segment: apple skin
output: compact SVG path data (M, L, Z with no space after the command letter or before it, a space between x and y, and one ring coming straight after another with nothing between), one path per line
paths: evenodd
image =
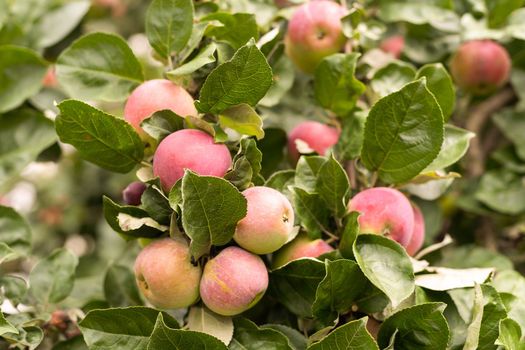
M292 206L288 199L281 193L273 188L261 186L256 186L246 189L243 193L247 201L247 215L237 223L236 231L233 237L236 243L243 248L255 254L266 254L274 252L283 246L289 239L293 231L295 216Z
M191 95L181 87L165 79L157 79L147 81L138 86L130 95L124 107L124 119L130 123L140 136L144 138L146 134L140 126L140 122L149 117L155 112L162 110L170 110L183 117L190 115L197 117L198 113L194 105L194 101Z
M184 129L175 132L169 135L161 141L156 150L153 159L153 171L154 175L159 177L163 187L167 192L184 174L184 170L189 169L200 175L223 177L231 166L232 160L229 150L224 144L215 144L212 136L202 131L194 129Z
M140 252L135 261L134 270L137 284L141 292L147 300L156 307L164 309L172 309L188 307L196 302L199 298L199 284L202 273L201 268L192 264L187 242L182 239L177 240L169 238L156 240L149 244Z
M276 269L286 264L291 261L306 257L311 257L315 258L323 254L330 252L335 249L321 239L312 240L305 234L301 234L274 254L272 262L272 268Z
M146 188L145 184L139 181L136 181L131 183L123 190L122 195L124 203L128 205L134 205L136 206L141 204L141 197Z
M404 48L405 42L404 37L401 35L395 35L385 39L385 40L381 42L380 47L381 50L387 53L389 53L396 58L399 58Z
M218 314L226 316L231 316L239 314L247 310L256 304L263 296L268 286L268 273L265 265L261 258L238 247L230 246L223 250L205 265L200 285L200 295L205 305L211 310Z
M340 131L333 127L314 121L306 121L299 124L291 130L288 136L288 153L291 160L295 163L299 159L300 154L297 148L296 141L298 139L303 141L313 150L320 155L324 155L328 149L336 144L339 138Z
M412 207L408 199L399 191L395 189L383 187L377 187L364 190L355 195L350 201L348 207L348 211L356 211L361 213L358 220L360 227L360 233L370 233L386 235L401 244L402 246L407 247L411 239L414 228L414 215Z
M484 95L494 91L508 82L511 68L511 60L505 48L496 42L489 40L474 40L463 43L458 49L452 58L450 67L452 76L457 85L462 88L465 92L477 95Z
M342 31L342 25L340 20L346 13L345 9L334 1L320 0L308 2L298 7L293 14L288 24L288 29L285 38L285 52L298 68L307 73L313 73L321 60L327 56L341 51L346 41Z
M53 88L58 87L58 81L56 75L55 67L54 66L50 66L46 72L42 83L44 87Z
M421 248L424 242L425 234L425 224L423 215L420 209L414 204L412 204L413 211L414 215L414 228L411 239L406 249L409 255L414 256Z

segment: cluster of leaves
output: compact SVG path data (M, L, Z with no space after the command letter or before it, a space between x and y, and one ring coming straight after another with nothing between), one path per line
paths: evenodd
M240 191L254 184L276 188L292 200L299 228L312 238L328 239L339 249L318 259L300 259L270 272L270 287L262 302L239 318L220 317L198 304L179 313L167 313L143 306L130 267L132 256L109 265L101 279L80 281L77 256L61 247L34 265L27 277L11 269L31 253L31 228L12 208L0 207L0 295L14 310L0 314L0 341L19 347L54 346L58 348L211 349L334 349L338 348L427 349L520 349L525 328L525 280L508 259L478 247L451 247L449 236L410 259L402 247L386 237L358 233L357 212L348 213L346 206L352 195L367 187L381 185L399 188L419 201L427 221L427 244L440 241L441 215L435 200L450 190L474 133L448 123L455 110L456 91L445 67L440 63L462 38L488 37L509 42L510 48L521 49L521 1L349 2L350 13L344 20L345 34L362 53L340 53L324 58L312 78L297 72L283 52L284 23L289 13L264 1L215 3L184 0L152 1L145 15L145 33L165 76L194 93L200 117L180 117L169 111L158 111L141 124L152 140L146 146L131 126L110 110L146 78L144 64L120 35L96 32L82 36L60 50L54 65L60 88L40 88L49 63L42 58L76 26L89 9L87 1L0 2L0 40L0 81L0 188L9 188L27 165L52 148L58 140L73 145L80 157L110 172L129 173L136 169L136 176L147 184L140 207L121 205L108 197L103 198L103 215L109 226L136 249L136 239L185 234L191 239L191 255L201 260L230 242L237 222L246 214L246 202ZM523 172L522 107L520 103L493 118L511 144L493 153L494 169L487 172L459 205L468 212L485 214L489 208L506 215L519 216L525 209L521 176ZM151 151L166 135L183 128L199 128L227 145L235 154L233 166L224 179L188 173L166 194L151 173ZM299 119L315 116L342 129L340 138L330 155L305 155L292 169L285 159L286 130ZM401 27L406 33L405 61L395 60L375 49L380 38ZM522 74L518 54L512 81L518 92ZM54 322L57 308L68 309L66 326ZM88 283L99 283L99 291L79 298ZM504 217L506 224L520 225L520 219ZM44 115L57 114L54 123ZM98 101L98 107L82 101Z

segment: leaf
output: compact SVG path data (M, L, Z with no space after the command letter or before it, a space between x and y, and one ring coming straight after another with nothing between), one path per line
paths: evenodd
M51 255L44 259L39 261L30 273L29 280L30 290L33 296L42 303L46 305L49 303L56 303L66 298L70 293L73 288L75 273L76 268L78 264L78 258L66 249L61 248L54 251Z
M426 88L424 78L406 85L399 91L380 99L370 110L365 126L365 137L361 157L364 164L369 170L378 171L380 179L387 183L397 183L407 181L417 175L437 157L443 142L443 116L434 96Z
M3 338L12 344L16 344L23 349L27 349L32 350L36 349L42 341L44 337L43 331L40 327L34 326L26 326L22 327L18 327L18 334L10 333L4 333Z
M323 231L327 231L329 226L329 220L330 214L328 209L322 200L319 194L315 193L309 193L299 187L293 187L292 192L292 199L294 211L298 218L300 223L305 229L309 237L314 238L321 238Z
M293 350L301 350L306 349L307 345L307 340L305 336L298 331L290 327L280 324L266 324L260 327L263 328L268 328L276 330L284 335L288 338L288 342L290 346Z
M513 11L518 9L522 7L525 3L525 1L521 0L484 0L487 10L488 24L490 28L496 28L501 26L505 24L508 17Z
M335 215L337 217L342 217L346 214L347 195L348 197L350 187L348 178L342 166L331 156L319 169L316 184L316 191L327 206Z
M212 42L201 50L192 60L180 66L175 69L168 72L165 74L170 78L178 78L183 76L188 75L196 71L202 67L208 64L212 63L216 61L215 54L217 48L216 44Z
M36 94L40 89L42 85L42 81L47 71L46 62L35 52L27 48L6 45L0 47L0 113L6 112L19 106L28 98Z
M165 314L159 313L152 333L147 348L149 350L174 349L172 350L197 350L204 349L209 350L226 350L227 348L220 340L207 334L191 331L176 329L171 328L165 324L164 320Z
M364 133L365 123L367 115L363 112L357 112L352 115L345 118L343 122L342 130L337 143L334 147L334 153L337 159L341 161L351 160L358 157L360 155L364 139Z
M223 177L237 187L239 190L243 190L253 185L261 185L264 180L260 176L262 156L262 152L257 147L255 140L251 138L242 138L240 142L240 147L238 152L233 159L233 168Z
M159 186L155 185L151 185L146 188L141 197L141 204L144 209L151 217L153 219L159 223L169 225L171 216L173 211L171 207L168 199L163 193Z
M349 322L339 327L334 331L320 341L308 347L308 350L336 350L343 349L368 350L379 349L377 344L366 329L367 317L366 317Z
M285 131L279 128L265 128L265 137L262 139L257 141L257 145L263 154L263 158L261 164L262 168L261 173L264 177L269 178L275 171L279 169L279 166L284 158L284 149L287 143L287 136Z
M231 317L222 316L214 313L205 307L195 306L190 308L188 317L187 326L189 330L208 334L222 341L225 345L229 344L233 336L234 328Z
M411 295L414 291L414 276L412 264L404 248L394 241L388 238L379 235L371 234L360 234L354 242L353 251L356 261L366 277L379 289L388 296L394 308Z
M410 64L400 61L394 61L377 70L372 79L370 86L381 98L401 89L406 84L414 80L416 73L415 68Z
M230 107L243 103L253 106L263 97L271 85L272 79L272 71L264 56L256 46L254 41L251 40L237 51L231 60L220 65L210 73L202 87L200 94L200 100L196 102L197 109L202 113L218 113Z
M416 285L430 290L443 291L458 288L473 287L477 284L483 284L494 272L494 268L480 268L458 269L454 269L439 267L429 267L425 269L432 273L422 274L418 274L415 279Z
M57 60L56 67L56 75L60 84L68 94L74 98L90 100L119 101L125 99L133 88L142 82L144 78L141 65L131 50L122 38L113 34L99 33L90 33L77 40L61 53Z
M9 300L14 305L18 305L23 299L26 295L28 287L25 279L19 276L15 275L5 275L0 278L0 283L3 289L3 296Z
M211 245L221 246L227 244L232 238L238 221L245 217L247 212L247 202L244 196L232 185L224 179L210 176L200 176L187 170L182 180L182 195L183 199L182 210L182 223L186 234L191 238L190 251L196 259L208 253Z
M252 107L246 104L241 104L229 108L223 111L219 114L219 123L222 128L230 128L244 135L254 136L258 139L262 139L264 136L264 131L262 128L263 123L262 119Z
M324 263L316 259L308 258L303 258L291 262L271 272L269 287L272 295L281 303L294 314L304 317L312 317L312 312L311 307L315 300L316 291L319 284L325 276L325 268Z
M6 333L13 333L18 334L19 332L17 328L12 325L9 321L5 319L2 312L0 312L0 336L4 335Z
M130 172L137 164L141 162L144 154L144 147L140 138L133 128L125 121L103 112L82 102L74 100L67 100L58 105L60 112L55 121L56 130L62 142L72 144L79 152L82 157L91 162L111 171L122 173Z
M470 145L470 141L475 135L475 134L467 130L459 128L449 124L446 124L444 131L444 140L440 151L438 155L422 172L429 172L443 169L455 163L465 155Z
M483 284L481 287L483 294L484 305L483 308L483 317L481 323L479 337L479 344L477 349L482 350L493 349L497 348L493 345L499 336L499 326L500 320L507 318L507 312L500 296L494 288L487 284Z
M329 109L338 115L343 116L347 115L354 108L359 97L363 94L366 89L364 84L355 78L355 71L357 60L361 54L353 53L347 54L337 53L326 57L320 62L315 71L314 88L316 98L322 107Z
M4 262L8 262L17 259L19 256L19 254L9 247L6 243L2 242L0 242L0 265L4 263Z
M397 329L397 333L394 342L394 349L404 349L408 350L415 349L428 349L437 350L439 349L446 350L449 339L449 328L446 320L443 314L446 304L442 303L425 303L411 307L399 311L388 318L382 324L378 336L378 343L380 347L386 347L389 343L391 337Z
M511 318L507 318L500 321L499 326L499 336L496 342L496 345L502 345L507 350L519 350L524 348L525 342L521 340L522 331L518 323Z
M206 36L213 36L218 42L225 42L235 49L238 49L247 43L251 38L258 39L258 30L254 15L250 13L236 13L232 14L224 12L215 12L201 18L201 21L207 21L211 22L211 25L206 32ZM220 25L215 25L214 21L220 22Z
M416 80L426 76L427 86L428 90L433 94L441 108L445 122L449 119L454 110L456 94L453 82L448 72L441 63L426 64L417 71Z
M465 343L463 349L466 350L477 350L479 342L480 328L482 320L483 314L483 296L481 288L479 285L475 285L475 291L474 304L472 308L472 319L468 327L467 332Z
M149 117L143 120L140 125L143 130L159 142L163 140L165 137L174 132L180 130L184 128L184 118L178 115L170 110L162 110L154 113Z
M24 218L13 209L9 207L1 206L0 204L0 241L8 246L10 250L14 251L16 254L25 255L29 255L31 248L31 228Z
M86 343L90 349L100 349L127 350L131 349L138 350L146 350L151 335L156 325L157 316L162 313L165 324L172 328L179 328L178 323L170 316L166 313L145 307L128 307L126 308L119 308L95 310L90 311L83 320L79 322L79 327Z
M366 279L356 263L353 261L345 259L340 259L333 261L325 260L326 275L317 288L315 301L312 307L312 311L315 318L324 324L328 325L338 318L339 314L344 314L350 310L356 298L363 290L366 284Z
M234 321L234 335L229 347L230 350L261 350L265 349L280 350L292 350L285 335L273 329L269 328L258 327L256 324L249 320L244 318L236 318Z
M502 132L506 138L507 138L515 145L517 154L522 160L525 160L525 139L523 138L523 134L525 131L525 112L516 112L508 109L496 114L493 118L493 120L496 125Z
M40 48L44 48L52 46L59 42L71 32L72 32L89 10L90 6L90 2L85 0L79 0L66 3L52 10L45 13L35 24L31 31L33 33L37 34L35 45Z
M121 206L114 202L109 197L103 196L103 205L104 217L111 228L116 232L123 235L125 239L136 238L154 238L160 236L165 231L167 231L167 227L163 227L149 217L149 214L144 210L135 206Z
M146 12L145 27L146 35L150 44L154 49L162 58L167 59L170 55L183 49L190 38L193 27L193 2L190 0L153 0L150 4Z
M359 228L358 217L360 216L360 212L352 211L346 216L344 224L344 228L341 234L338 249L343 257L347 259L351 259L354 258L353 251L353 246L356 239L359 233Z
M293 64L287 56L284 55L272 65L273 77L273 83L263 98L259 102L260 105L267 107L272 107L278 104L288 91L292 88L295 76Z
M475 194L475 198L494 210L505 214L516 215L525 211L525 203L523 199L525 195L525 184L521 176L515 174L504 169L494 169L486 172L482 177L478 188Z
M112 264L108 268L105 275L103 289L104 287L104 297L111 307L122 307L134 305L141 305L142 303L136 283L134 273L126 266L116 264Z
M299 160L296 167L295 186L300 188L306 191L311 193L316 191L318 173L323 164L327 161L327 157L317 156L302 156Z
M417 25L428 24L441 31L453 33L458 33L460 29L460 18L454 11L436 6L430 3L422 2L414 2L386 1L382 3L379 14L379 18L386 22L400 22L402 21Z
M268 178L264 185L264 186L273 188L281 192L288 192L288 187L294 185L295 171L293 170L282 170L274 173ZM294 206L295 210L297 210L295 204Z

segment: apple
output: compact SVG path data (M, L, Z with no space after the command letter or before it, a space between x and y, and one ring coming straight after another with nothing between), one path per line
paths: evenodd
M162 110L170 110L183 117L190 115L197 117L198 113L194 105L194 101L191 95L183 88L166 79L156 79L147 81L138 86L130 95L124 107L124 119L130 123L139 134L144 138L146 134L140 126L141 122L145 119L149 117L155 112Z
M123 190L122 195L124 203L128 205L134 205L136 206L141 204L141 197L146 188L145 184L139 181L136 181L131 183Z
M228 148L223 144L215 144L212 136L202 131L194 129L184 129L175 132L169 135L160 142L154 154L153 161L153 171L154 175L159 177L163 187L167 192L184 174L184 170L189 169L200 175L223 177L232 164L232 159Z
M293 14L289 22L287 31L284 42L285 44L285 52L298 68L307 73L312 73L323 58L329 55L339 52L344 47L346 40L342 30L341 18L346 14L345 9L336 2L325 0L308 2L298 7Z
M195 303L199 298L199 284L202 273L201 268L192 264L188 245L186 241L182 239L163 238L155 241L147 245L139 254L136 259L134 266L134 270L136 281L140 291L148 301L156 307L164 309L168 309L185 308Z
M506 49L496 42L489 40L473 40L463 43L457 50L452 59L450 67L452 76L457 85L467 92L476 95L482 95L490 93L494 91L508 82L511 68L511 61Z
M403 193L395 189L383 187L376 187L367 189L356 194L350 201L347 210L361 212L358 220L360 227L360 233L371 233L384 235L389 237L396 241L405 247L407 247L411 239L414 228L414 212L410 203Z
M55 67L54 66L50 66L46 72L42 83L44 87L53 88L57 87L58 85L58 81L56 75Z
M215 257L207 262L205 266L200 284L200 294L203 302L209 309L220 315L231 316L239 314L249 309L257 303L263 296L268 286L268 273L265 265L261 258L238 247L232 246L223 250Z
M423 215L420 209L414 204L412 204L413 211L414 215L414 227L411 239L406 249L409 255L414 256L421 248L424 242L425 234L425 224Z
M261 186L257 186L246 189L243 193L247 201L247 213L245 217L237 223L236 231L233 237L236 243L243 248L253 253L260 254L266 254L274 252L283 246L290 238L293 232L294 222L294 212L291 204L287 198L281 193L273 188Z
M272 267L275 269L284 265L291 261L306 257L311 257L315 258L321 255L334 250L328 243L321 239L312 240L305 234L301 234L274 254L272 262Z
M396 35L389 37L382 41L380 45L380 49L387 53L389 53L396 58L399 58L404 48L405 40L404 42L404 37L401 35Z
M300 158L300 151L297 146L301 143L308 148L320 155L325 155L328 149L334 146L337 142L339 138L340 132L338 129L315 121L306 121L299 124L291 130L288 136L288 153L294 164Z

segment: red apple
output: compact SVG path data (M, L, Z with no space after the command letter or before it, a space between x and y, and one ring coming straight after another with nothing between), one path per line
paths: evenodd
M314 121L306 121L297 125L288 135L288 153L293 162L297 162L300 156L300 153L297 146L298 142L302 142L304 146L321 155L325 155L328 149L334 146L339 139L340 131L333 127Z
M312 240L306 234L301 234L274 254L272 262L272 266L274 269L282 266L291 261L306 257L311 257L315 258L321 255L334 250L330 245L321 239Z

